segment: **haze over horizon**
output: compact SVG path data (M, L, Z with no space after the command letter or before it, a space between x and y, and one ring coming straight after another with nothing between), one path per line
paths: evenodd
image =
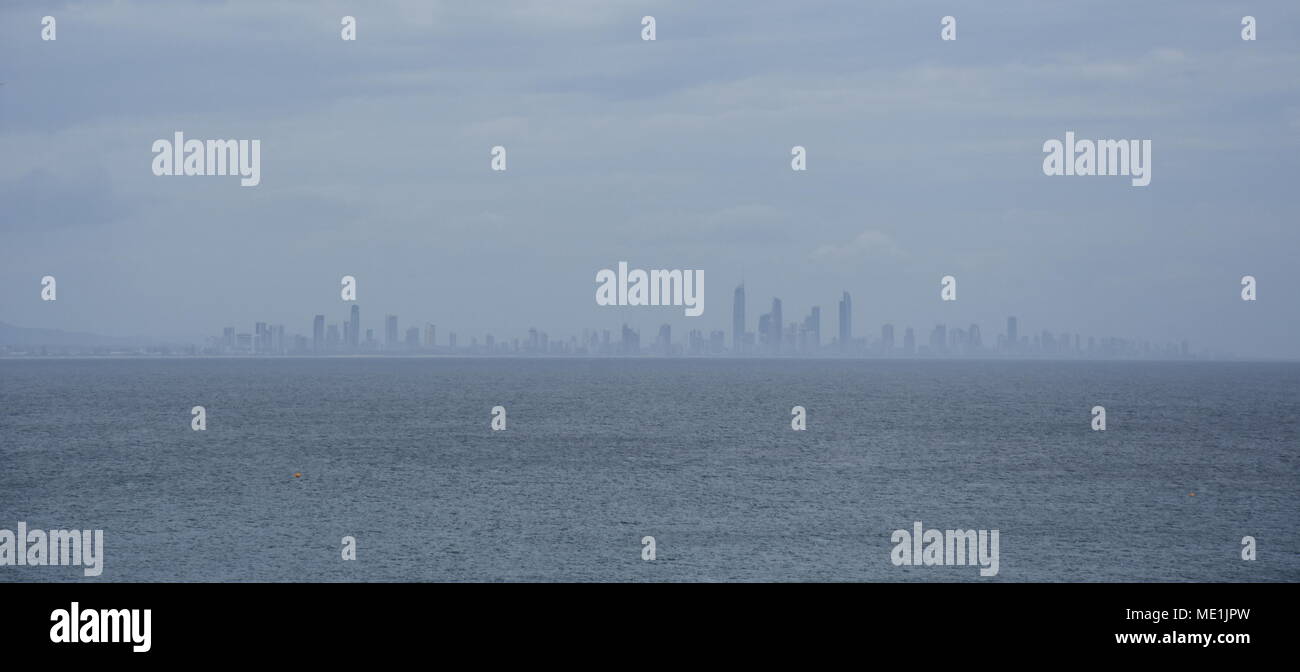
M1300 170L1300 6L1292 2L1184 2L1176 9L1105 2L1037 11L1029 1L958 7L934 2L732 2L266 3L185 5L138 0L127 2L12 2L0 11L0 218L0 321L16 326L199 343L229 327L269 321L309 335L314 314L342 323L350 306L339 299L340 276L356 276L364 327L381 333L384 316L472 336L522 337L531 326L561 338L629 323L648 341L663 322L679 336L691 329L731 331L731 291L745 278L749 329L777 296L790 322L821 306L824 334L834 333L836 300L845 289L853 294L854 334L878 337L881 323L914 327L920 339L937 323L981 326L986 342L1016 315L1023 333L1062 332L1190 344L1249 358L1300 358L1300 306L1290 282L1300 246L1293 183ZM705 270L704 316L684 317L681 308L597 307L595 274L622 261L638 268ZM1152 183L1135 189L1124 177L1049 177L1042 174L1043 143L1071 131L1081 138L1151 139ZM193 139L261 139L261 184L247 189L230 177L155 177L151 144L180 130ZM939 41L940 17L958 18L958 41ZM957 277L958 301L939 301L939 279ZM1259 280L1259 301L1239 299L1243 274ZM1259 40L1240 40L1240 17L1259 19ZM490 171L490 148L508 148L508 171ZM58 40L40 40L41 16L58 18ZM357 41L338 39L343 15L357 17ZM58 278L58 301L39 300L44 275ZM790 170L790 149L807 147L808 171ZM640 40L642 15L657 19L657 40Z

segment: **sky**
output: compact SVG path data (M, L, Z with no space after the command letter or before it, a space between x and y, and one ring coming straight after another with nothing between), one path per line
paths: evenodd
M0 319L22 326L201 343L230 325L245 333L261 320L310 336L313 314L341 325L349 308L339 295L341 276L356 276L364 325L382 336L384 314L398 314L401 329L433 322L444 335L518 337L534 326L557 338L629 323L649 342L659 327L731 331L732 290L744 277L750 331L776 295L789 322L821 305L823 340L835 333L836 301L846 289L854 296L854 334L879 336L881 323L914 327L922 342L935 324L979 325L987 343L1016 315L1023 335L1049 331L1165 341L1247 357L1300 358L1296 184L1300 143L1300 4L1287 0L1176 2L663 1L19 2L0 4ZM680 307L608 307L595 304L596 273L623 260L632 267L705 270L705 314L690 319ZM1134 188L1126 177L1044 176L1043 143L1071 131L1088 139L1150 139L1152 183ZM261 140L261 184L242 188L235 177L154 176L151 146L178 131L188 138ZM1258 278L1258 301L1240 300L1243 275ZM957 278L957 301L940 301L940 278ZM957 41L940 40L943 16L957 18ZM57 277L58 300L39 297L44 275ZM794 145L807 148L807 171L790 170ZM507 148L507 171L492 172L490 150ZM1258 40L1240 39L1244 15L1256 17ZM356 17L357 40L339 38L344 15ZM44 15L57 19L57 40L40 39ZM641 40L644 15L656 18L656 40Z

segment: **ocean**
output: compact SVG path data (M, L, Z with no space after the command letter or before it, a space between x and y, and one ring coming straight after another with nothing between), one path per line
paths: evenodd
M949 360L412 358L0 359L0 529L104 529L104 573L95 578L69 566L0 566L3 581L1300 581L1300 363ZM998 574L984 578L974 565L894 565L892 533L923 527L1000 531ZM807 431L791 430L793 406L807 408ZM207 430L191 430L191 407L206 408ZM1090 429L1094 405L1106 407L1106 431ZM506 430L490 429L493 406L506 408ZM1256 538L1257 560L1242 560L1244 536ZM340 558L345 536L355 538L356 560ZM642 559L645 536L654 536L655 560Z

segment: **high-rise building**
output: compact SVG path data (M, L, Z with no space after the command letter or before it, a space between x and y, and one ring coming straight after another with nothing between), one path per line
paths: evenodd
M820 346L820 306L813 306L809 315L805 320L803 327L804 335L804 349L809 352L816 352Z
M425 348L433 348L436 344L436 327L432 324L427 323L424 332L424 339L423 344Z
M883 324L881 332L881 345L882 353L886 355L891 354L895 347L895 336L893 324Z
M709 352L714 355L718 355L722 354L725 348L725 333L720 330L710 331L709 346Z
M948 338L946 325L938 324L931 333L929 344L933 354L939 354L943 352L947 349L947 342Z
M351 307L350 312L350 318L348 326L348 345L354 349L360 347L360 326L359 305L354 303Z
M909 356L914 355L916 351L915 333L912 327L906 327L903 344L904 353Z
M621 352L626 355L640 353L639 336L639 331L631 329L624 323L622 329L620 348Z
M385 323L385 347L388 349L398 349L399 345L398 338L399 340L398 321L397 316L393 315L387 315Z
M1017 349L1019 342L1017 318L1013 316L1009 316L1006 321L1007 339L1007 343L1009 350L1013 351Z
M734 354L739 354L743 353L743 336L745 332L745 325L746 321L745 310L745 289L743 283L735 289L733 300L733 341L732 345Z
M414 351L419 348L419 342L420 332L419 328L414 326L406 329L406 345L407 349Z
M322 313L314 316L313 329L313 334L312 347L313 351L319 353L324 349L325 343L325 317Z
M782 303L780 299L774 297L772 301L772 307L769 328L771 329L770 338L770 343L773 354L780 354L783 337Z
M842 352L847 352L851 351L852 333L851 325L852 321L852 314L851 295L845 290L839 303L839 331L838 335L839 347Z

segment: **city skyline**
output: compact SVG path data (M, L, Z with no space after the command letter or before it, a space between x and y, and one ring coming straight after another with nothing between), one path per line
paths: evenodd
M346 301L345 319L331 321L330 313L315 313L305 334L267 321L254 321L252 331L243 332L231 325L201 343L173 343L165 347L194 355L265 355L280 356L373 354L394 355L429 354L641 356L848 357L965 357L1234 359L1235 352L1193 351L1187 338L1163 342L1048 328L1021 333L1019 316L1006 316L1004 329L986 342L979 321L967 323L936 322L930 327L885 322L855 337L852 292L843 290L838 301L834 336L824 341L821 305L810 305L802 319L786 320L782 298L772 297L767 310L750 323L747 287L742 281L733 291L731 331L699 328L675 332L671 322L661 322L643 347L644 317L638 326L624 320L619 327L569 327L557 334L530 325L521 335L458 331L444 327L441 341L437 323L421 320L405 325L398 314L386 313L366 327L359 301ZM0 344L0 354L34 354Z

